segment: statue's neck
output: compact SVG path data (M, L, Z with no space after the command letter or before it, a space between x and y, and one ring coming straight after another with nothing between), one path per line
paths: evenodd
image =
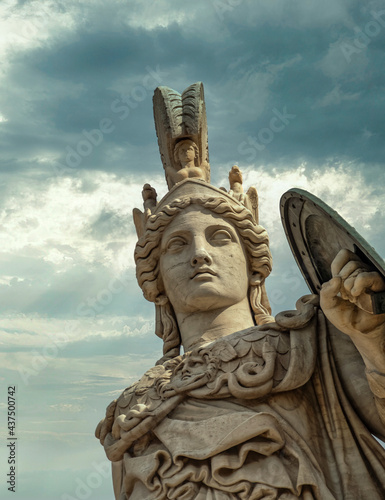
M195 166L195 162L194 160L190 160L186 162L185 161L181 161L181 168L190 168Z
M185 352L190 350L197 345L206 342L210 342L238 331L246 329L255 325L248 299L246 298L240 302L229 307L213 310L188 313L176 313L179 328L183 347Z

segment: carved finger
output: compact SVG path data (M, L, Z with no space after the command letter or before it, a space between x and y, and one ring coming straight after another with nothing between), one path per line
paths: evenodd
M340 290L340 295L342 299L346 301L346 300L350 301L351 297L351 296L345 289L342 282L342 288Z
M99 434L98 437L100 440L101 444L104 444L104 442L106 435L110 432L111 428L111 426L107 424L104 418L103 421L99 423L99 425L97 429Z
M95 431L95 437L99 439L100 439L102 426L103 426L104 419L102 419L98 424Z
M357 271L360 269L364 270L368 270L363 268L363 266L362 262L355 260L350 260L347 264L343 266L343 267L338 274L343 280L345 280L351 276L352 274L357 275Z
M111 430L113 424L114 418L114 413L116 408L117 402L117 400L113 400L107 408L106 411L106 416L99 424L96 430L98 434L97 436L100 440L103 445L106 436Z
M348 296L353 297L353 295L351 291L355 285L357 277L361 274L367 272L358 267L343 283L343 287L344 291Z
M357 255L350 251L346 249L343 249L339 251L337 255L334 259L331 265L331 270L333 278L334 277L339 275L341 271L344 267L350 261L356 261L360 262L360 260Z
M341 299L338 295L340 292L342 283L342 279L339 277L335 277L330 280L322 285L321 294L321 305L323 309L331 309L335 307L340 303Z
M383 278L379 273L375 272L364 272L355 277L354 285L351 289L351 293L353 297L357 297L363 293L369 291L376 292L385 291L385 282Z

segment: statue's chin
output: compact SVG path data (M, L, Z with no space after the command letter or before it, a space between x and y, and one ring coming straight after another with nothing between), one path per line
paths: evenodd
M202 312L226 308L236 304L240 301L239 297L234 295L227 295L221 294L217 287L211 282L203 280L199 282L199 287L197 287L193 290L191 290L186 299L185 305L188 310L187 312L191 311Z

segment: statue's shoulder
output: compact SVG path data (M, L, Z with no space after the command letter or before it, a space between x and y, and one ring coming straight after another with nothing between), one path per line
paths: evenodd
M145 372L140 379L125 389L116 401L116 413L119 414L124 413L129 409L137 405L148 405L151 400L152 406L157 402L161 403L161 399L160 392L163 385L167 384L170 380L176 367L179 365L182 360L182 356L177 356L177 357L152 367Z

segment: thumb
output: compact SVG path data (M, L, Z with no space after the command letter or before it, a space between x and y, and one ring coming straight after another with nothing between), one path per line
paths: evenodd
M335 277L330 280L322 285L320 295L322 304L320 306L328 308L336 306L339 303L340 299L337 295L340 291L342 281L342 277Z

